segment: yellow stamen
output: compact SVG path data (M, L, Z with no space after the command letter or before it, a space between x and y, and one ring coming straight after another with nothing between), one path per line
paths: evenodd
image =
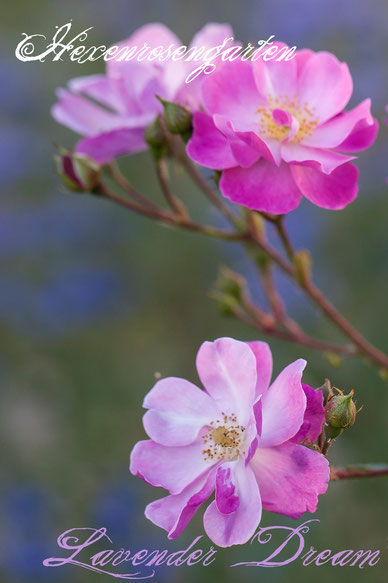
M295 95L292 99L286 96L282 97L276 97L268 96L266 104L263 104L256 110L259 115L260 129L260 134L265 138L271 138L281 142L288 137L290 132L290 127L279 125L273 120L273 110L278 109L284 110L291 114L299 123L299 127L296 135L289 141L299 143L308 136L312 134L318 123L313 111L306 103L301 103L298 95Z

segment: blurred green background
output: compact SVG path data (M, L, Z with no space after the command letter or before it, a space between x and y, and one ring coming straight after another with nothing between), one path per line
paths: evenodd
M85 526L107 527L116 548L181 548L202 532L200 516L193 520L179 540L171 542L142 515L145 505L160 494L128 473L129 452L137 440L144 437L141 421L143 397L153 384L155 371L196 381L195 354L202 341L226 335L241 339L258 338L251 330L218 314L208 295L221 262L243 272L255 287L250 269L238 248L158 226L94 198L65 194L52 167L53 142L71 146L76 137L53 121L48 110L55 101L54 90L73 77L103 71L104 62L80 66L65 60L60 63L21 63L13 55L22 32L52 35L55 26L72 20L77 31L93 25L90 44L110 43L127 37L137 26L157 20L169 25L186 43L207 21L231 22L237 39L248 42L274 35L290 44L331 51L348 62L356 85L352 104L372 96L374 115L382 120L388 99L387 34L388 5L385 0L277 0L203 1L187 3L177 0L115 0L17 1L2 6L0 78L1 131L0 138L0 428L2 470L0 480L0 580L8 583L54 581L81 583L95 580L99 576L71 566L55 569L42 568L43 558L60 555L55 538L66 529ZM360 156L360 193L358 201L341 213L323 211L306 202L287 218L291 234L298 247L309 247L314 255L317 281L332 300L377 345L388 352L388 229L387 167L388 129L383 124L375 147ZM220 550L214 566L160 570L155 581L282 581L291 576L303 581L386 581L388 478L332 483L313 517L321 520L305 543L320 549L382 549L383 557L375 568L302 567L299 562L283 569L229 569L230 563L266 556L259 546ZM329 457L334 463L387 462L388 386L368 364L351 359L335 369L318 353L278 341L270 341L275 357L275 373L298 356L309 360L305 381L318 387L326 376L344 390L355 388L359 404L365 404L355 426L339 439ZM310 333L333 340L341 339L286 281L279 279L279 285L291 313ZM123 161L123 168L139 188L156 196L156 182L150 174L150 159L147 153ZM217 221L199 193L177 171L173 182L198 217ZM262 525L294 523L281 516L265 513Z

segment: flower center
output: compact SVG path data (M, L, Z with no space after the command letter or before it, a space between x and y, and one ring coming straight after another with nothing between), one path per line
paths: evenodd
M212 460L232 460L241 454L245 454L244 445L244 437L245 427L237 424L237 418L234 413L229 416L222 412L223 419L210 422L211 428L202 438L204 443L204 448L202 452L204 456L205 461Z
M308 107L307 103L301 103L298 94L291 99L287 96L277 97L268 96L268 103L259 107L257 111L261 128L261 135L265 138L272 138L278 141L286 140L293 142L300 143L303 139L312 134L318 123L311 108ZM288 113L292 121L283 121L278 112L283 112L286 117Z

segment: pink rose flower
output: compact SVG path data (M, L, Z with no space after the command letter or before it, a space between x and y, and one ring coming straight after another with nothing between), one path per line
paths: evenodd
M144 407L148 410L143 419L145 429L151 440L137 442L131 454L130 471L151 485L167 489L171 495L150 503L145 510L146 517L167 531L169 539L178 537L200 506L215 492L215 500L211 502L204 514L204 527L207 534L218 546L224 547L247 542L258 527L263 509L297 518L307 511L314 512L317 506L318 496L326 491L329 477L329 464L323 455L296 442L317 438L325 418L321 399L311 387L302 388L301 379L306 362L301 359L287 366L271 384L272 358L269 346L263 342L244 343L230 338L222 338L202 345L197 356L197 370L205 391L180 378L168 378L158 381L145 398Z
M145 149L144 130L162 110L162 106L155 96L158 95L167 100L175 100L194 108L199 106L199 93L198 88L203 75L188 84L184 83L187 75L201 64L201 61L165 60L143 60L139 62L135 59L128 61L108 60L105 75L95 75L73 79L69 84L68 89L59 89L57 93L59 100L52 109L52 116L59 122L85 137L76 145L76 152L87 155L99 163L104 164L121 155L134 153ZM178 48L183 44L165 25L155 23L143 26L127 39L118 44L119 48L136 46L140 48L146 43L153 48L162 47L167 50L171 44ZM203 46L210 48L223 43L225 38L233 36L230 25L209 23L195 35L190 46Z
M203 81L201 88L202 101L205 112L198 111L194 117L194 134L187 148L188 155L200 165L223 171L219 186L223 195L234 202L256 210L277 214L286 213L297 208L303 195L318 206L329 209L342 209L356 197L358 189L358 169L349 162L355 158L348 154L368 148L374 142L378 129L378 123L370 114L370 99L366 100L350 111L343 111L352 95L353 85L348 66L329 53L300 49L290 61L237 61L225 63Z

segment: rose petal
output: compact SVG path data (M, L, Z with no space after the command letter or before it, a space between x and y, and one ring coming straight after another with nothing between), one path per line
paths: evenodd
M253 352L246 343L229 338L222 338L212 342L206 342L202 344L198 353L196 362L199 376L206 390L217 403L220 409L228 415L233 413L237 416L239 423L247 427L252 413L252 406L255 398L256 376L256 362Z
M205 78L201 86L202 101L206 111L212 115L218 114L233 122L236 129L241 130L251 130L258 126L258 117L256 112L258 107L260 98L254 81L252 67L250 62L239 60L231 62L226 62L218 65L216 71Z
M161 23L149 23L139 28L127 39L116 44L121 48L136 46L140 50L145 44L154 49L160 46L166 49L171 45L174 45L173 50L179 48L182 44L180 40L171 30ZM145 71L149 71L158 77L166 92L163 96L167 99L172 98L184 80L186 71L184 60L174 60L170 58L161 61L158 59L151 61L146 58L139 63ZM107 62L107 72L110 77L126 77L130 80L137 80L131 76L132 69L131 66L136 58L136 54L132 61L118 60L122 54L121 49L117 57Z
M256 476L262 499L264 509L286 515L297 519L306 512L315 512L318 501L318 495L326 492L329 478L329 464L327 460L322 454L303 446L288 442L276 447L266 448L258 448L250 464Z
M241 136L235 129L232 122L228 120L225 116L214 114L213 119L214 123L217 128L227 139L236 163L234 166L249 167L262 155L265 150L265 153L268 149L264 142L258 138L259 146L252 140L245 139L245 132L243 132ZM272 156L269 152L269 155L272 160Z
M193 134L187 145L187 153L189 157L197 163L208 168L217 169L229 168L237 165L228 141L226 137L217 129L211 117L203 112L195 112L193 118L193 125L194 129Z
M145 408L150 409L143 417L144 428L151 439L160 444L168 446L181 446L190 444L197 439L200 429L219 417L220 412L215 403L205 392L186 380L172 377L158 381L146 397L143 404Z
M333 55L327 52L318 52L307 61L298 80L298 91L301 104L306 103L309 108L313 110L314 116L321 124L342 111L347 104L352 94L353 88L353 82L348 67L346 63L342 63Z
M200 438L191 444L180 447L169 447L155 443L151 440L141 441L136 444L131 453L130 466L131 473L138 476L153 486L165 488L172 494L179 494L190 484L210 468L215 463L210 461L205 461L203 453L203 440Z
M303 422L304 413L306 408L306 397L302 388L301 381L303 371L306 365L306 361L301 358L285 368L278 376L266 392L262 395L262 431L259 443L260 448L278 445L292 438L300 428Z
M294 96L297 92L297 65L294 58L288 61L277 61L275 56L274 60L265 61L261 59L253 61L253 69L256 86L261 96L267 97L270 96L274 98L286 96ZM277 42L273 43L281 48L288 48L282 43Z
M313 168L296 165L291 166L291 171L297 185L305 197L315 204L321 207L334 210L343 209L356 198L358 191L358 170L351 162L340 166L329 175L325 174Z
M297 50L294 54L293 60L295 60L297 67L297 75L298 79L299 79L307 62L313 57L315 53L312 50L308 49L300 49L302 50Z
M371 133L375 132L375 121L370 112L371 100L367 99L350 111L342 112L325 123L317 127L311 135L303 139L303 145L315 148L335 148L344 151L340 145L357 130L358 125L361 121L364 129L369 129L367 133ZM355 148L353 149L348 149L345 151L357 151L363 148Z
M322 431L322 427L325 419L325 413L323 405L323 395L322 391L316 390L308 385L303 383L302 382L302 387L305 393L307 401L306 408L303 420L303 423L298 432L291 440L296 443L301 443L306 440L308 442L313 442L318 438Z
M289 166L283 163L279 168L260 158L252 167L244 169L238 167L225 170L222 174L220 182L220 188L224 196L236 203L252 209L275 214L284 214L294 209L300 204L301 194L293 179Z
M370 147L375 142L379 129L379 123L375 118L372 124L369 124L362 120L355 126L352 132L338 147L341 151L348 152L356 152L364 150Z
M226 514L220 512L217 506L217 502L213 501L207 509L204 516L204 527L206 533L215 544L221 547L227 547L238 544L244 544L252 537L260 522L262 509L259 489L256 480L254 473L250 466L245 466L243 459L233 464L232 475L232 479L239 502L238 508L233 512Z
M86 98L79 95L76 95L65 89L58 89L57 94L59 100L52 108L51 112L55 120L81 135L90 136L116 129L123 125L124 117L108 111L92 102Z
M272 354L269 345L265 342L257 341L246 342L255 355L256 363L257 379L255 396L255 400L268 389L271 380L273 367Z
M314 168L326 174L331 174L331 172L341 165L351 161L356 157L352 156L348 156L329 150L325 150L321 148L313 148L305 146L301 144L287 142L282 145L282 158L288 163L306 166Z
M164 529L168 532L168 538L173 539L179 536L187 525L196 512L200 505L210 497L215 487L215 470L211 470L204 474L183 490L180 494L168 496L150 503L145 510L145 516L156 525Z
M223 44L225 39L233 37L233 31L229 24L208 23L194 36L189 46L189 50L195 47L199 48L204 47L207 49L201 53L205 56L209 49L213 49ZM206 75L202 72L188 83L184 83L177 96L177 101L182 102L189 106L190 108L195 110L200 108L202 100L201 95L201 85ZM204 57L192 60L185 62L187 76L192 71L196 70L205 62ZM221 58L219 57L211 61L211 63L217 64ZM224 46L225 49L231 45L232 41L228 41ZM206 56L208 58L215 54L215 50ZM190 55L195 54L190 52Z
M224 514L229 514L236 511L238 508L240 503L239 498L236 494L236 486L233 482L232 477L232 473L235 461L230 463L225 463L218 467L216 475L216 491L215 500L219 511Z
M126 155L144 150L147 146L144 140L144 127L136 128L129 128L120 129L105 133L102 133L94 137L85 138L77 143L76 152L85 154L97 162L102 165L111 161L117 157L122 155Z
M225 23L222 24L210 22L203 26L194 36L190 44L189 48L196 46L200 47L203 46L210 48L212 48L223 43L225 39L233 37L234 35L232 27L229 24Z

